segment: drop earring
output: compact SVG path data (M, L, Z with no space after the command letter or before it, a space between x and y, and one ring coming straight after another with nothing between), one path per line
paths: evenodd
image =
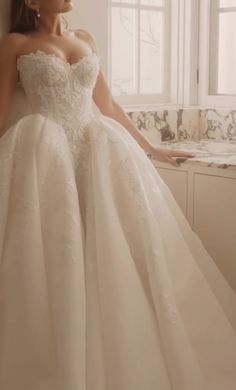
M37 18L41 18L40 17L39 7L37 13Z

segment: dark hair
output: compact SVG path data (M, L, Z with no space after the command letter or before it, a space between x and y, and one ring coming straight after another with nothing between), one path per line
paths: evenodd
M9 32L17 32L22 33L34 31L37 31L38 27L38 22L37 13L36 11L31 9L26 5L24 0L11 0L10 15L10 27Z
M34 10L30 8L26 5L24 0L11 0L10 15L10 27L9 32L14 32L23 33L37 31L38 29L38 22L37 11ZM68 27L68 23L64 17L62 17L64 24L65 22L66 28Z

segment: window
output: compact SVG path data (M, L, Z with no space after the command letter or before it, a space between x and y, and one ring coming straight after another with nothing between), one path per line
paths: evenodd
M200 49L200 104L209 106L234 107L235 109L236 99L236 32L235 28L236 20L236 0L201 0L201 28Z
M110 39L109 46L109 80L113 95L120 98L121 102L126 103L138 104L143 103L157 103L169 101L170 85L170 38L171 34L170 11L170 0L109 0L109 35Z

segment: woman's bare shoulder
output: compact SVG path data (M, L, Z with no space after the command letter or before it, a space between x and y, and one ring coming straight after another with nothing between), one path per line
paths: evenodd
M12 56L17 56L17 55L20 50L20 49L22 46L27 40L28 39L24 34L12 32L5 35L5 36L0 39L0 57L2 53L3 54L8 55L8 54Z
M77 37L82 39L86 41L91 47L94 51L97 51L96 39L95 38L89 31L82 29L70 29L71 32L75 32L74 33Z

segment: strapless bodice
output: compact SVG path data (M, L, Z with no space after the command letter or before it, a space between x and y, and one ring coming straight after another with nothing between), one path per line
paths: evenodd
M54 54L49 54L40 50L31 53L19 56L17 60L17 68L19 72L21 85L25 92L31 106L33 113L39 113L51 119L62 126L65 130L72 143L73 143L73 138L77 138L79 129L85 126L91 119L94 116L92 108L92 97L93 89L95 85L100 66L100 59L98 55L93 52L83 57L73 64L67 62Z

